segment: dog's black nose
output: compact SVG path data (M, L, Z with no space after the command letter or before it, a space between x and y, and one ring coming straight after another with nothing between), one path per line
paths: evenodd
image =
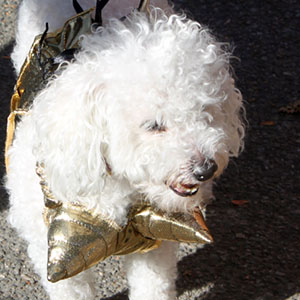
M193 174L198 181L205 181L211 178L217 170L217 164L212 160L208 160L203 164L194 166Z

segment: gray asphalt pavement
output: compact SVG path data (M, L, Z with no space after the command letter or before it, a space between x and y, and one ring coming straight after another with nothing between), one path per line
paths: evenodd
M271 1L267 0L234 1L222 0L209 1L201 0L176 0L176 7L186 9L200 22L209 26L220 40L233 43L235 48L235 55L241 59L233 61L238 85L244 95L249 123L247 131L245 150L239 159L233 161L215 187L216 200L208 209L207 222L216 242L202 249L184 246L180 252L179 273L177 284L179 300L211 300L300 300L300 208L299 167L300 137L299 106L294 105L300 98L300 2L292 0ZM0 188L0 300L16 300L48 299L39 283L26 254L26 245L6 223L8 200L5 191ZM6 120L15 79L9 57L13 43L15 14L18 1L0 0L0 139L3 150L5 136ZM126 283L121 267L121 258L117 257L99 264L95 269L98 275L98 299L115 300L127 300ZM4 177L4 163L1 155L0 168L0 176ZM292 105L289 113L285 113L288 103Z

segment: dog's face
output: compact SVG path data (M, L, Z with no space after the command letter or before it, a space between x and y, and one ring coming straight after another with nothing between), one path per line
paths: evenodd
M140 87L132 87L131 92L126 95L126 91L119 90L115 92L113 98L118 99L114 104L109 114L108 125L109 144L107 154L107 159L114 173L127 179L134 187L160 206L168 210L189 208L194 205L204 204L211 196L210 191L212 179L220 175L223 171L227 164L233 148L238 148L240 140L235 141L236 136L230 137L232 126L230 118L226 113L226 103L212 104L203 104L199 99L185 100L185 94L188 98L188 89L182 92L172 89L157 90L153 88L148 91ZM201 85L193 87L196 93L201 90ZM238 93L233 92L231 97L239 97ZM231 78L227 84L233 85Z
M220 175L228 163L230 156L237 156L242 146L243 126L240 117L242 102L241 96L235 85L229 70L229 54L223 48L222 44L216 42L209 32L190 21L182 21L178 15L169 20L157 17L157 21L153 27L143 20L137 19L131 32L121 26L126 34L117 34L117 38L125 40L121 52L112 54L107 70L103 65L103 73L108 72L110 76L103 86L106 106L105 110L107 137L105 159L117 177L127 179L134 188L162 207L169 209L180 209L204 202L211 196L210 192L212 179Z

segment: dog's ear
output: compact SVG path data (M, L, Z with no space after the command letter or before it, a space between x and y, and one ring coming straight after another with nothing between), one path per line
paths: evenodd
M44 90L35 99L32 110L35 133L35 142L34 151L38 161L43 162L50 187L56 197L61 201L75 201L81 198L90 198L94 202L101 193L105 182L105 177L109 175L109 168L103 153L107 150L105 134L104 106L104 85L92 80L88 81L86 76L90 77L90 71L87 75L79 65L70 66Z

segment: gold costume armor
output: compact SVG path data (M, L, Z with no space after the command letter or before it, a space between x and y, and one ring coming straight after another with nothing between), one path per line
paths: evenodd
M14 89L14 93L11 100L10 114L8 118L7 129L7 134L5 146L5 159L6 169L8 172L9 163L8 150L13 141L16 124L19 116L22 116L29 112L34 98L38 92L44 88L47 82L45 76L51 76L58 65L51 64L51 61L65 50L78 48L79 37L83 34L89 33L92 23L91 14L94 9L90 9L69 19L62 28L52 33L47 33L45 37L42 35L38 35L35 39L22 67Z
M192 243L211 243L213 240L206 226L201 212L199 208L195 208L193 215L180 213L166 213L152 206L145 201L141 201L131 207L127 217L128 221L126 225L122 227L105 215L88 209L84 205L77 203L63 203L55 199L48 186L44 172L44 168L42 164L38 164L36 170L41 180L40 182L42 190L44 194L45 208L44 215L45 222L48 227L48 280L52 282L71 277L105 259L112 255L121 255L138 252L147 252L158 247L163 240Z
M40 178L41 187L44 194L45 202L44 219L48 229L48 281L55 282L73 276L112 255L121 255L138 252L146 252L159 247L162 240L193 243L211 243L213 240L205 224L200 209L196 208L193 214L174 213L169 214L158 209L143 200L131 207L128 213L128 222L124 227L120 226L103 214L88 209L83 205L75 202L63 203L56 199L49 189L42 164L37 164L36 172ZM92 22L91 15L93 8L68 20L63 27L55 32L37 36L22 68L15 87L15 91L11 101L11 112L8 119L7 136L5 149L6 167L9 172L9 163L8 150L13 140L17 116L29 113L34 97L46 84L46 76L52 75L57 66L49 62L65 50L77 48L79 36L90 32ZM140 6L146 10L149 1L144 1L146 7ZM49 68L45 74L47 64Z
M167 214L159 210L152 207L146 203L140 203L132 207L128 216L128 222L125 227L121 227L106 216L101 214L96 214L81 205L69 203L54 209L47 210L45 214L49 222L48 241L48 280L53 282L73 276L86 269L107 258L112 255L121 255L138 252L144 253L159 247L161 241L165 240L181 242L198 243L211 243L212 239L208 231L199 225L191 215L179 213L173 214ZM198 213L202 220L201 213Z

